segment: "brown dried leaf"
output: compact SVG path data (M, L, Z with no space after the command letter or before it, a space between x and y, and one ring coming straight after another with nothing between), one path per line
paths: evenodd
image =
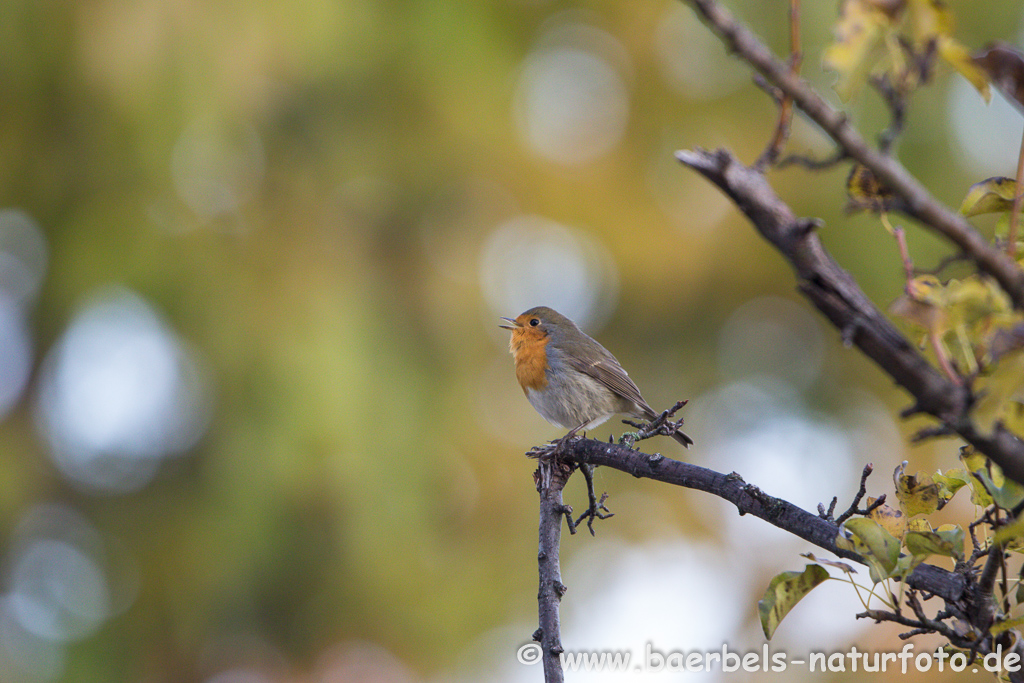
M1015 48L1005 43L993 43L973 55L972 60L975 64L986 72L999 90L1024 113L1024 56Z

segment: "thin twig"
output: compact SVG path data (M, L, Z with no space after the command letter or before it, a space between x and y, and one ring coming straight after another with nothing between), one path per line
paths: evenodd
M769 144L755 163L755 167L762 169L769 167L776 162L783 146L788 139L790 134L793 112L793 97L783 92L781 99L777 100L779 104L779 113L775 132ZM791 71L795 77L799 75L802 58L800 38L800 0L790 0L789 14L790 34L790 53L789 62Z
M901 226L895 226L890 229L896 240L903 265L908 286L914 277L914 268L912 260L909 253L909 249L906 240L905 232Z
M867 463L863 469L860 481L860 486L849 508L834 521L838 526L854 515L859 513L858 508L860 502L867 493L866 482L868 478L873 471L873 464Z
M1022 134L1021 144L1016 172L1014 196L1009 221L1007 250L1011 258L1016 258L1016 247L1019 221L1022 202L1022 189L1024 189L1024 134Z
M679 410L687 404L689 400L681 400L668 409L662 412L649 422L643 423L623 418L622 422L638 430L635 432L623 434L619 441L630 447L635 443L658 436L672 436L681 428L684 422L683 417L675 421L670 420Z
M982 629L986 629L994 622L994 611L995 605L993 597L995 584L1004 560L1004 552L1003 545L993 543L989 549L986 561L976 583L979 596L978 603L978 624Z
M800 155L790 155L783 158L777 162L776 167L781 169L793 165L797 165L809 170L825 170L833 167L849 158L848 154L841 148L837 148L837 150L831 155L822 159L814 159Z
M879 135L879 149L885 153L890 153L893 144L902 132L905 125L906 101L902 92L892 84L888 77L882 76L872 77L871 82L887 104L891 114L891 120L889 126Z
M914 269L914 274L919 275L928 274L938 276L948 267L953 264L969 260L967 256L961 252L957 252L943 257L934 268L929 269L917 268Z

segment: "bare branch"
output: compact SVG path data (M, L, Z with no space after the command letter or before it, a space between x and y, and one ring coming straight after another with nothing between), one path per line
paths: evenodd
M540 497L539 536L538 564L539 568L539 584L538 599L539 627L533 638L541 643L543 668L546 683L561 683L563 676L559 654L563 651L560 639L559 612L560 600L566 589L561 580L559 557L561 526L563 514L572 525L571 507L567 509L562 500L562 491L572 470L551 459L542 459L535 475Z
M579 439L567 444L560 456L576 464L600 465L610 467L633 475L710 493L735 505L740 514L750 514L836 555L864 564L863 559L855 553L837 548L835 544L838 528L836 524L783 500L768 495L755 486L748 484L737 473L725 474L695 465L678 461L659 454L648 454L619 445L588 439ZM907 580L908 585L951 601L966 599L964 577L932 565L922 564L917 567Z
M779 98L775 98L779 105L779 115L775 132L771 141L755 164L757 168L764 169L774 164L778 158L782 148L790 134L793 109L793 101L791 96L784 94ZM799 75L802 58L800 38L800 0L790 0L789 14L790 28L790 56L789 60L791 72L795 75Z
M952 382L935 369L871 301L847 272L840 267L825 249L816 233L805 229L806 221L796 217L788 205L779 198L761 173L742 164L727 150L710 151L677 151L677 158L719 186L747 216L759 233L785 257L795 272L801 292L819 309L842 334L844 341L855 345L912 395L915 401L913 411L930 414L1001 466L1006 475L1018 482L1024 482L1024 442L998 422L988 433L971 419L970 412L974 399L969 387Z
M869 463L864 467L860 481L860 487L849 508L834 521L838 526L851 517L859 512L858 507L859 503L866 494L866 483L867 479L873 471L873 465ZM884 500L884 495L878 500ZM871 510L861 512L865 514ZM875 503L879 503L876 499Z

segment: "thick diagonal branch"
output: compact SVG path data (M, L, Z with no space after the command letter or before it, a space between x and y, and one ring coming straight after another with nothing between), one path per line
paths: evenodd
M994 247L963 218L950 210L932 196L925 187L896 160L871 146L849 123L845 114L832 108L807 82L792 72L788 64L778 59L749 29L737 22L727 10L714 0L686 0L730 48L787 96L792 98L798 108L826 132L849 156L870 169L879 180L902 199L902 210L953 243L983 271L992 276L1008 294L1017 309L1024 309L1024 271L1010 258Z
M802 509L787 501L770 496L754 486L745 482L738 474L725 474L658 455L651 455L622 446L589 439L579 439L565 445L561 456L576 463L607 466L633 475L710 493L734 504L741 514L750 514L836 555L864 564L864 560L857 554L837 548L835 544L839 526L813 513ZM922 564L906 579L909 586L938 596L950 603L965 599L965 577L932 565Z
M913 412L928 413L998 464L1006 475L1019 482L1024 482L1024 442L998 423L986 433L971 418L972 397L968 388L953 383L934 368L866 296L850 275L837 264L821 243L810 221L797 218L787 204L780 199L760 172L744 165L726 150L711 152L699 150L677 152L677 158L716 184L730 197L764 238L777 249L793 268L801 291L831 322L841 333L844 340L855 345L912 395L915 402Z

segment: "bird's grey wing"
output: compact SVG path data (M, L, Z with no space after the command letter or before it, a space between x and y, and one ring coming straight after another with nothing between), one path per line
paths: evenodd
M643 398L638 388L615 358L602 347L605 357L591 362L573 358L569 358L570 365L575 369L596 379L618 395L636 404L649 417L654 415L653 411Z

